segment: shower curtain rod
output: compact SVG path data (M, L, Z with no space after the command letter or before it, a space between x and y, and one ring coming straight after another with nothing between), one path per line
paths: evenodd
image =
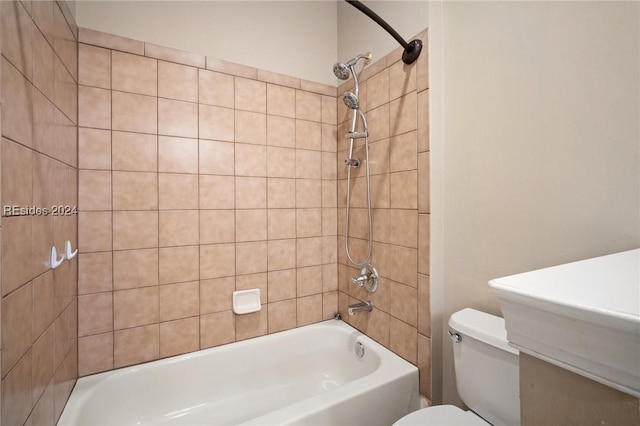
M422 43L419 39L413 40L408 43L385 21L368 7L357 0L344 0L348 3L366 15L379 25L386 31L405 49L402 56L402 59L405 64L412 64L419 57L422 47Z

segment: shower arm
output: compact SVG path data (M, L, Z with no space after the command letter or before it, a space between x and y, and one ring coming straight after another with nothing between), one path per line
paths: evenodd
M385 21L368 7L357 0L345 0L346 2L362 12L383 28L387 32L405 49L402 55L402 59L405 64L412 64L420 55L422 47L422 41L417 39L413 40L408 43Z

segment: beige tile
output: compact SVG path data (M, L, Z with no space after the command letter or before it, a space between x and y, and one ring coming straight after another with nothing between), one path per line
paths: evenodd
M231 75L200 69L198 70L199 98L199 103L229 108L234 108L234 79Z
M408 94L389 103L390 130L390 135L393 136L412 131L417 129L417 95L415 91Z
M199 209L235 209L235 178L232 176L217 176L199 175Z
M203 315L200 318L200 348L202 349L233 342L236 340L236 330L235 317L232 311L227 311Z
M268 114L292 118L295 118L296 106L296 91L293 89L272 84L267 84L267 110Z
M83 128L78 128L78 154L79 168L84 169L90 169L111 170L111 132L107 130L102 130Z
M417 188L418 184L417 179L417 170L412 171L400 172L390 174L390 206L393 208L418 209L418 199Z
M297 256L297 266L300 267L319 265L322 263L322 237L315 237L311 238L297 238L297 245L296 254Z
M267 158L266 162L267 168L267 177L296 178L296 150L292 149L268 146L267 149Z
M417 329L391 316L390 321L390 339L389 346L391 350L413 364L417 364Z
M322 210L318 208L314 209L298 209L296 219L296 234L298 238L305 237L315 237L322 236Z
M430 153L428 152L418 154L418 209L420 213L430 213Z
M157 98L149 96L112 91L112 129L115 130L154 134L158 131L157 120L158 105Z
M268 257L267 262L269 271L280 270L292 268L295 268L296 264L296 243L295 239L286 239L282 240L270 240L268 243Z
M337 207L337 186L335 181L323 181L321 185L321 204L323 208L328 208Z
M234 175L235 171L235 143L213 141L201 139L199 141L199 173L203 174L226 175Z
M66 161L68 157L68 144L61 147L54 144L54 139L51 134L57 130L55 119L56 114L61 114L47 98L37 90L33 90L32 131L32 146L35 151L48 155L55 158L64 158Z
M257 79L257 72L256 68L249 67L247 66L218 59L210 57L206 57L206 69L220 72L237 76L241 76L252 79Z
M234 142L234 109L199 104L199 138Z
M159 318L158 311L158 286L144 288L114 291L113 294L113 315L114 327L116 330L157 323ZM133 350L133 348L128 349Z
M380 270L386 271L381 275L393 280L413 287L417 287L417 274L418 250L392 245L374 244L374 263L379 264Z
M32 56L26 52L31 53L32 49L32 31L33 25L29 14L20 2L3 2L0 14L2 18L1 24L1 30L2 48L3 56L13 63L27 78L31 79L32 75Z
M335 263L323 265L322 280L322 290L324 293L334 291L338 289L338 265L339 264Z
M271 333L282 331L296 327L296 302L295 298L290 300L287 300L271 303L267 306L268 314L268 332Z
M190 102L198 102L198 69L193 67L162 61L158 61L158 96L161 97Z
M237 177L235 180L235 208L239 209L262 208L266 208L267 206L266 187L267 179L258 177Z
M32 235L32 219L28 217L6 217L2 219L2 296L6 295L10 292L18 288L32 278L32 248L33 244Z
M396 99L408 93L416 90L416 86L417 64L412 64L408 65L401 61L398 61L389 67L390 81L389 91L391 100Z
M266 176L266 147L258 145L253 145L241 143L235 143L235 172L236 176L257 176L262 177Z
M431 341L428 337L418 334L418 344L417 342L419 377L419 386L420 394L426 396L427 398L431 398Z
M310 121L321 122L322 104L322 99L320 95L300 90L296 90L296 118Z
M336 236L338 233L338 216L336 208L322 208L322 236Z
M205 68L206 63L205 56L179 50L163 46L161 46L144 42L144 54L145 56L186 65L199 68Z
M419 217L419 232L418 255L418 271L423 274L430 274L430 214L421 214Z
M236 257L235 244L226 244L200 245L200 279L207 279L234 276L236 273Z
M298 268L296 282L297 289L296 291L297 297L308 296L308 295L317 294L322 292L322 266L311 266L313 267Z
M58 221L53 216L34 216L32 219L32 226L33 240L32 244L33 256L32 261L33 265L31 273L35 276L43 273L50 268L50 253L51 247L57 243L54 239L55 225ZM58 244L59 250L64 250L64 243L60 242ZM62 220L67 219L69 222L69 216L61 219ZM77 247L74 240L73 248ZM66 225L65 229L70 228ZM75 240L75 238L69 238L71 239ZM58 232L60 235L62 232Z
M296 148L314 150L320 151L322 148L322 128L320 123L302 120L296 120L296 127L295 131L296 137Z
M160 357L167 357L195 351L199 349L200 343L200 319L197 317L193 317L175 321L160 323Z
M296 121L292 118L282 117L274 115L267 115L267 134L266 132L267 145L294 148L295 146L295 140L296 134L295 125Z
M159 328L158 323L146 326L133 328L114 332L114 367L117 368L140 363L157 359L159 356Z
M145 248L152 248L158 246L158 211L115 211L113 214L113 250L119 250Z
M259 69L257 71L257 79L264 82L276 84L281 86L285 86L293 88L300 88L300 79L286 75Z
M268 274L268 299L269 303L282 300L296 298L296 269L285 269L287 270L271 271Z
M417 327L417 290L416 288L388 281L390 284L390 304L389 313L393 316L403 321L412 326Z
M99 210L111 210L111 171L80 170L78 173L78 208L84 211Z
M34 279L33 284L33 336L37 337L50 326L54 319L54 293L53 270L48 272Z
M235 79L235 108L239 110L266 113L266 84L258 81L237 77Z
M198 211L194 210L172 210L168 211L159 211L159 247L175 246L196 245L199 243L199 229L198 224L199 218Z
M301 90L317 93L322 95L331 96L336 96L336 88L332 85L325 84L307 80L301 80Z
M296 155L295 166L296 178L301 179L322 179L322 153L318 151L312 151L301 149L296 149ZM290 163L289 167L291 167Z
M196 103L159 98L158 101L158 133L161 135L175 136L191 138L198 138L198 104Z
M79 249L81 253L105 251L112 249L112 216L111 212L80 212L78 215L78 239Z
M40 31L35 30L32 32L33 52L33 77L32 82L42 93L50 99L53 99L54 93L53 73L51 71L53 68L53 50Z
M227 311L232 308L232 295L235 290L235 277L228 277L224 278L205 280L200 281L200 315L216 312Z
M417 89L421 91L429 87L429 64L428 43L428 38L427 34L420 37L423 42L423 48L421 54L418 58L416 66L417 66L416 75L417 85Z
M268 210L268 240L295 238L296 236L296 229L295 225L296 211L293 209L269 209Z
M390 138L389 145L390 171L393 172L411 170L417 169L417 132L414 131Z
M236 242L259 241L263 241L267 239L267 209L256 209L254 210L236 210L236 227L235 238Z
M390 134L389 120L390 114L390 108L389 104L383 104L383 105L368 112L367 113L367 121L370 123L376 123L376 126L369 126L370 138L370 142L374 142L380 140L388 138ZM342 137L343 132L338 132L338 138Z
M296 182L296 208L315 208L322 207L322 180L298 179Z
M322 320L328 320L334 318L338 312L338 291L331 291L333 292L322 293L322 308L323 306L322 315Z
M159 136L158 141L158 169L160 172L179 173L198 173L198 139L193 139L181 138L177 137Z
M159 283L164 284L188 281L193 281L198 279L199 271L199 246L186 246L184 247L174 247L160 248L159 253Z
M262 305L266 305L268 298L268 286L267 273L256 273L258 274L242 275L238 275L236 278L236 291L239 291L253 289L258 289L260 292L260 300Z
M113 330L113 303L112 292L78 296L78 325L79 323L78 333L79 337L109 332Z
M137 133L119 132L112 132L112 154L113 158L112 162L113 170L130 171L140 171L155 172L158 168L158 157L157 136Z
M424 91L417 94L417 113L418 115L417 119L418 135L418 152L430 151L429 132L429 91Z
M335 181L337 178L337 163L336 154L331 152L322 152L322 161L321 165L322 171L321 175L323 180L331 180Z
M33 295L33 284L30 282L2 300L2 374L6 375L32 345L34 340L32 335L33 321L33 307L32 303Z
M269 178L267 181L267 206L270 208L295 208L295 197L296 193L295 188L296 183L295 179L287 179Z
M158 285L158 249L152 249L113 251L113 289L118 290L136 288ZM109 266L111 263L111 259L109 259Z
M321 108L322 122L329 124L337 124L337 101L335 97L331 96L322 96L322 104Z
M2 424L9 425L22 425L26 420L32 408L32 359L31 352L27 352L26 356L22 357L13 370L6 375L2 382ZM4 362L4 350L3 352L3 364Z
M237 110L235 113L235 141L251 144L256 144L265 145L267 138L266 115L262 113L249 112Z
M227 243L235 241L235 216L233 210L199 210L200 236L200 244L206 244Z
M384 69L384 70L376 74L367 80L367 110L372 110L390 101L390 69Z
M78 356L79 360L78 367L78 372L79 376L83 376L113 369L114 364L113 361L114 346L113 333L107 333L103 334L84 337L78 339Z
M337 249L336 238L333 236L323 236L322 239L322 264L328 264L337 262L338 251Z
M418 214L416 210L389 209L389 236L388 241L392 244L414 248L418 248Z
M82 85L107 89L111 89L111 54L110 50L81 43L78 47L78 61L79 65L78 70L78 83Z
M262 309L258 312L236 316L236 340L243 340L267 334L268 328L268 313L267 309Z
M111 129L111 92L108 90L83 86L78 86L78 95L79 119L78 124L81 126L94 128Z
M78 294L87 294L105 291L111 291L112 287L112 253L104 252L102 253L80 253L78 257Z
M188 282L159 286L160 321L167 321L195 316L199 315L199 281Z
M266 240L261 242L254 242L236 243L236 275L244 275L268 271L267 270L267 244Z
M199 204L198 175L182 174L176 174L158 173L158 183L159 195L158 206L160 210L173 209L185 210L188 209L197 209Z
M316 295L304 297L299 297L297 300L297 325L298 327L314 323L322 320L322 294L316 294Z
M110 49L118 50L142 55L144 52L144 44L143 42L98 31L85 28L79 28L79 41L83 43L94 45Z
M65 116L75 123L77 123L78 101L78 87L74 79L64 66L57 56L54 56L54 103L58 106L59 110L63 112Z
M431 337L431 320L430 297L430 277L426 275L420 274L418 276L418 317L417 324L418 332L428 337Z
M131 172L112 172L113 194L113 210L152 210L158 208L158 175L155 173Z
M33 152L22 145L13 142L6 139L2 139L2 166L1 175L2 189L1 193L3 206L11 206L15 205L21 207L32 205L33 193L33 177L34 173L33 164ZM7 214L3 210L3 215ZM49 206L39 206L42 207L51 207Z
M158 60L152 59L117 51L112 51L112 77L112 88L119 91L142 94L146 95L157 96L158 78Z
M36 403L24 426L55 425L54 392L54 386L53 381L51 381L40 398Z

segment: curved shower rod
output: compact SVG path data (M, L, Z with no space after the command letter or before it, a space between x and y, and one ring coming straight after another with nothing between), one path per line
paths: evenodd
M358 0L344 0L348 3L366 15L379 25L391 35L405 49L402 56L402 59L405 64L413 64L419 56L421 52L422 46L421 40L416 39L407 43L390 25L374 12Z

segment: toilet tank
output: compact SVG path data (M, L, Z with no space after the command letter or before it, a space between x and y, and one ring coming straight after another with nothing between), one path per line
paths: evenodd
M494 426L509 426L520 425L519 374L519 352L507 344L504 322L502 318L469 308L466 308L453 314L449 321L450 330L461 338L457 343L457 336L453 336L455 374L458 393L465 404L476 413Z

